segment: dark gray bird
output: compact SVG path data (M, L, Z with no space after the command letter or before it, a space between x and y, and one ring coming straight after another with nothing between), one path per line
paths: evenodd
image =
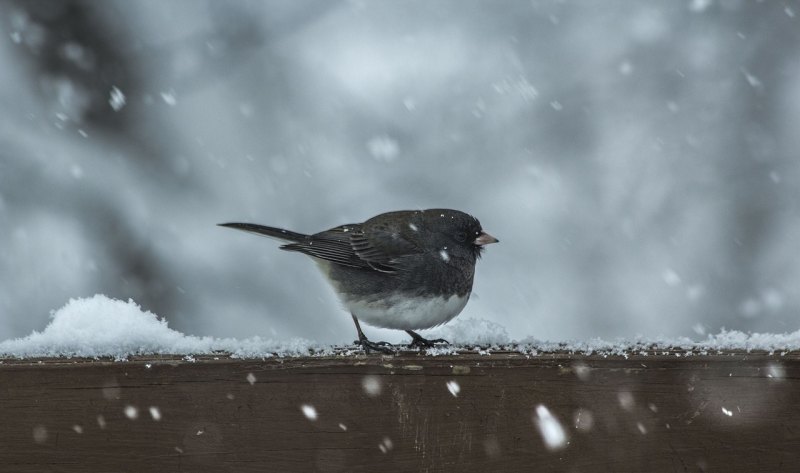
M430 209L415 211L397 211L380 214L361 223L343 225L310 235L249 223L227 223L219 225L271 237L287 242L280 249L300 252L312 257L330 282L346 308L350 311L358 332L358 343L367 351L392 352L385 342L370 342L360 328L359 319L376 327L405 330L412 338L411 346L428 347L445 340L426 340L414 331L434 327L447 322L459 314L466 305L472 289L475 265L485 245L499 241L484 231L477 219L463 212L447 209Z

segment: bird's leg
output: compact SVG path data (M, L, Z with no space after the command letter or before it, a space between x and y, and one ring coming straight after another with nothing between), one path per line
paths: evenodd
M434 347L436 343L449 344L447 340L439 338L440 339L429 340L424 338L415 332L411 330L406 330L407 333L412 337L412 341L409 345L409 347L430 348Z
M351 313L354 322L357 329L359 339L353 343L362 346L365 352L369 354L371 350L389 354L394 354L394 350L391 349L391 344L384 342L373 342L367 339L360 326L360 324L356 316Z

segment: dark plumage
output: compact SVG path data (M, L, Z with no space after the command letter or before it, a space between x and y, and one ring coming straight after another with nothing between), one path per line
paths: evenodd
M430 209L421 211L396 211L378 215L362 223L343 225L310 235L250 223L228 223L220 225L287 241L280 249L300 252L313 257L329 280L344 304L351 312L359 333L359 342L365 347L384 351L383 346L368 341L361 330L358 318L374 326L406 330L412 336L414 345L430 346L431 342L421 337L412 330L429 328L446 322L461 312L472 290L475 264L486 244L497 242L495 238L485 233L477 219L463 212L447 209Z

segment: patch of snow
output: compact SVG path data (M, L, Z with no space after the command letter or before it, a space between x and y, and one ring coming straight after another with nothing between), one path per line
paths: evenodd
M72 299L62 308L51 314L52 320L42 332L35 331L26 337L0 341L0 355L21 358L44 357L111 357L121 360L133 355L154 354L198 355L226 352L237 358L263 358L275 356L308 355L317 349L321 352L331 353L306 340L296 339L285 341L262 340L259 336L242 340L189 336L168 328L167 322L148 311L144 311L135 303L111 299L102 295L84 299Z
M183 334L168 327L167 322L142 309L132 301L125 302L98 295L90 298L70 300L64 307L52 313L50 322L41 332L35 331L26 337L0 341L0 357L26 358L47 357L110 357L121 361L135 355L169 354L194 359L193 355L209 355L223 353L234 358L257 358L307 356L331 356L342 352L331 346L324 346L302 339L276 340L254 337L243 339L200 337ZM529 337L518 340L511 339L503 326L488 320L469 318L459 318L426 332L425 338L444 338L452 345L428 349L426 353L434 355L454 354L465 349L488 355L494 350L511 350L530 356L557 351L586 354L625 356L642 353L669 353L682 356L713 354L727 350L759 350L783 353L800 349L800 330L790 333L749 333L723 330L717 334L709 334L699 342L686 337L672 338L646 338L604 340L599 338L556 342L539 340ZM767 290L757 302L758 311L775 310L783 305L783 295L775 290ZM119 387L108 386L108 395L117 396ZM753 311L753 307L745 307L744 314ZM247 378L250 383L255 383L255 376Z
M161 413L159 408L155 406L151 406L150 408L149 406L149 412L151 416L154 421L160 421L162 417Z
M337 424L342 431L347 431L348 429L346 425L342 423Z
M427 338L442 338L456 345L501 346L499 345L509 344L511 340L503 326L494 322L483 319L465 318L458 318L445 325L431 330L427 334Z
M83 432L83 427L80 425L76 424L72 426L73 430L74 431L78 434L82 434Z
M253 373L248 373L248 376L247 374L246 379L250 385L254 385L257 379Z
M439 252L439 255L442 260L446 262L448 262L450 258L449 255L450 254L446 251L446 247L445 249L441 249Z
M724 407L721 408L721 409L724 415L729 416L729 417L733 415L732 411L727 409Z

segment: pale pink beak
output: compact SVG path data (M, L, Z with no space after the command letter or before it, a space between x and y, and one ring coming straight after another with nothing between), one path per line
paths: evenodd
M493 243L499 242L498 239L484 232L482 232L473 242L475 245L482 246Z

